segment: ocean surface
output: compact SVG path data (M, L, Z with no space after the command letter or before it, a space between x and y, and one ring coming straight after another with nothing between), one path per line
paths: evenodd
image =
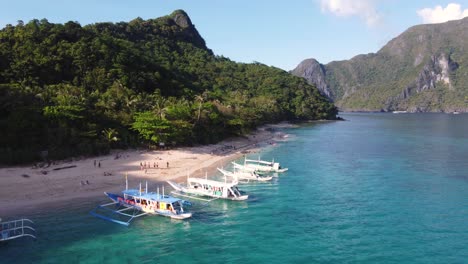
M0 263L256 263L468 263L468 114L380 114L341 114L348 121L338 122L319 122L278 130L288 135L285 139L267 147L260 153L262 159L274 159L289 168L288 172L277 175L271 183L252 183L239 186L252 198L245 202L214 201L207 205L198 204L193 207L193 219L180 221L158 216L136 219L129 228L92 217L87 213L100 202L107 202L104 196L101 200L84 201L47 211L38 210L26 216L36 222L38 240L23 238L0 245Z

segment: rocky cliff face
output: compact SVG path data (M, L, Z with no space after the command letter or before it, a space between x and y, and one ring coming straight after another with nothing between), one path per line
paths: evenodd
M306 59L299 64L291 73L294 75L302 77L306 79L308 83L313 84L318 88L320 92L331 100L333 100L334 96L332 91L329 87L326 81L325 71L323 67L317 60L313 59Z
M458 68L458 63L451 60L450 55L443 53L438 56L432 55L429 61L422 69L415 81L406 87L402 92L397 98L402 100L407 99L414 94L423 92L427 90L435 89L438 84L444 85L450 90L454 90L450 76L451 74L455 73Z
M172 20L173 23L180 27L183 31L181 35L183 36L185 41L192 43L197 47L202 48L208 51L213 54L212 50L207 48L205 40L201 36L192 23L190 18L186 12L182 10L177 10L165 18Z
M409 29L391 41L375 54L359 55L350 60L333 62L323 65L311 58L302 62L291 73L304 78L310 83L314 84L327 96L333 100L343 110L359 111L361 110L380 111L406 110L411 111L466 111L468 107L468 17L461 20L438 24L416 26Z

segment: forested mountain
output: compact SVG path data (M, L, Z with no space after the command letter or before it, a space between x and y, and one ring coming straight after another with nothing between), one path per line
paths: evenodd
M26 24L20 21L16 26L8 25L0 31L0 163L17 163L37 160L42 152L52 159L81 155L107 153L111 147L132 147L162 142L173 145L186 145L215 142L227 137L242 134L263 123L287 120L334 119L337 112L335 107L312 86L305 81L282 70L257 63L249 64L237 63L221 56L215 56L205 43L184 11L179 10L166 17L146 20L138 18L126 23L99 23L83 26L76 22L61 24L50 23L46 20L33 20Z
M468 111L468 18L439 24L421 25L412 27L391 41L375 54L359 55L349 60L341 61L336 61L323 65L312 59L305 60L292 71L294 75L306 78L310 84L315 84L326 95L335 101L336 105L343 110L366 111L378 111L407 110L413 112L437 112Z

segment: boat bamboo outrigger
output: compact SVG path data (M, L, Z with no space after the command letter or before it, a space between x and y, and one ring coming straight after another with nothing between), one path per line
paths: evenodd
M113 202L97 206L97 207L89 213L96 217L109 221L127 226L136 218L146 215L160 215L172 218L173 219L184 219L192 217L192 213L186 212L182 206L186 203L183 200L164 194L164 186L162 189L162 194L159 193L159 186L156 193L152 192L148 192L148 185L146 181L146 188L142 189L140 184L140 189L128 189L128 182L126 179L126 188L121 195L104 192ZM116 209L108 208L112 206L116 206Z
M35 233L35 229L30 225L35 223L34 222L28 219L25 218L21 219L3 222L0 218L0 241L5 241L14 239L22 237L31 237L35 239L36 239Z
M284 172L288 170L288 168L282 168L278 162L274 162L274 160L270 161L264 161L259 158L256 160L252 159L248 159L246 158L243 165L235 163L234 166L239 167L237 168L242 168L245 170L251 170L259 172Z
M239 201L248 199L248 195L243 194L237 187L238 181L235 179L229 182L227 181L226 176L224 182L217 181L200 178L195 178L187 177L187 184L180 184L170 181L166 181L176 190L172 192L175 195L208 202L218 199L225 199ZM212 197L212 199L208 199L200 198L204 196L207 197Z
M227 176L232 177L240 182L240 180L249 181L267 181L272 180L273 176L260 176L257 172L253 171L244 170L234 167L234 171L228 171L220 168L216 168L225 176Z

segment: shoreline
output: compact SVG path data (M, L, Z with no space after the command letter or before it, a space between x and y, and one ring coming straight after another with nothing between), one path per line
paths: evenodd
M228 139L215 144L192 147L186 147L167 150L137 150L115 151L108 155L54 163L47 167L12 167L0 168L0 218L7 219L19 215L27 217L27 212L58 207L84 199L95 200L105 197L103 192L121 192L125 187L125 174L128 174L129 189L135 187L141 182L148 181L149 186L163 185L168 186L165 181L169 180L182 181L189 175L196 177L215 174L217 167L221 167L229 162L249 154L257 152L277 138L275 128L282 128L292 126L289 124L262 126L247 136ZM151 168L141 170L140 164L146 164Z

